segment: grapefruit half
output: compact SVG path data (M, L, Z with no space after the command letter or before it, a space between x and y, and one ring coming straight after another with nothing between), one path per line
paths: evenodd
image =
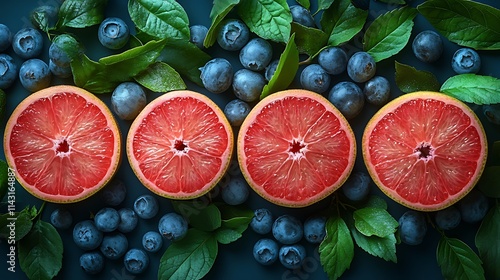
M183 90L169 92L153 100L144 108L131 125L127 138L127 154L131 167L142 184L155 193L161 196L174 199L189 199L198 197L210 191L222 177L228 168L233 150L233 133L230 125L225 116L218 106L207 97L194 91Z
M113 177L120 163L121 136L117 124L107 106L98 98L84 89L72 86L53 86L31 94L17 106L8 120L4 135L4 151L9 166L15 170L17 179L22 186L34 196L46 201L57 203L68 203L80 201L95 193L100 189Z
M374 182L384 193L397 202L410 208L422 211L436 211L447 207L465 196L475 185L483 171L487 155L487 140L482 126L476 115L467 105L452 97L440 93L428 92L415 92L398 97L380 109L371 119L365 129L362 140L362 150L365 164Z
M343 116L327 99L316 93L305 90L296 89L282 91L268 96L259 102L252 110L246 118L240 128L237 145L238 158L242 172L251 187L264 198L275 204L290 207L304 207L312 204L326 197L340 187L348 177L352 170L355 160L356 150L355 137L349 124Z

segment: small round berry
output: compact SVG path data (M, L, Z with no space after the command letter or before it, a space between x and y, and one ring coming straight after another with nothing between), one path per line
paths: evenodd
M125 199L127 191L127 189L123 181L122 181L118 179L114 179L110 182L101 190L100 195L101 198L104 203L111 206L117 206L121 204Z
M475 73L479 72L481 65L481 60L478 53L474 50L469 48L459 48L454 54L452 58L452 69L458 74Z
M129 208L123 208L118 210L118 213L120 217L120 222L118 226L118 231L119 231L123 233L128 233L134 230L136 227L138 223L138 217L134 210L133 210Z
M93 251L91 252L87 252L81 255L79 259L80 266L86 274L94 275L102 271L104 267L104 258L101 253L97 251Z
M73 218L71 214L67 209L63 208L57 208L51 213L50 217L50 221L52 225L58 229L62 230L69 229L73 222Z
M141 111L146 105L147 101L146 94L143 88L138 84L134 82L123 82L116 87L113 92L111 97L111 101L113 110L120 119L127 120L133 120Z
M420 212L412 210L408 210L398 219L400 237L402 242L409 245L418 245L422 243L427 232L427 226L425 216Z
M337 75L343 73L347 67L348 57L346 53L342 48L338 47L327 47L319 53L318 58L318 62L329 74L333 75Z
M50 86L52 75L48 65L43 61L36 58L25 60L21 66L19 70L19 78L22 85L25 89L31 92L34 92Z
M125 269L129 272L133 274L139 274L143 272L148 268L150 260L148 255L145 251L140 249L132 248L125 254L124 259L124 263Z
M264 238L259 240L254 244L253 251L253 255L255 259L259 264L266 265L270 265L274 263L278 258L279 248L278 244L273 240L268 238Z
M65 79L66 78L68 78L72 76L72 70L70 66L65 67L55 64L50 58L49 63L49 69L52 74L57 77Z
M169 240L176 241L181 239L187 234L188 226L188 222L183 216L173 212L170 213L168 213L161 217L158 224L158 229L160 234Z
M107 207L100 209L95 215L94 218L94 222L99 231L106 232L111 232L117 229L120 222L120 216L118 213L118 211L113 208Z
M154 217L155 217L159 210L159 204L157 198L151 195L147 194L146 195L142 195L137 198L134 202L134 210L139 217L143 219L150 219Z
M351 82L345 81L337 84L331 89L328 96L328 100L343 114L346 119L351 119L357 116L362 110L364 106L364 102L365 98L362 91L356 84Z
M426 30L419 33L414 39L412 45L412 49L415 56L420 60L424 62L430 63L435 61L439 59L443 52L443 42L439 34L435 32L430 30Z
M371 177L365 172L361 171L356 171L351 174L347 180L341 188L343 193L349 200L354 201L361 201L365 199L368 195L370 190Z
M159 232L153 231L147 231L143 236L142 240L142 244L144 248L147 252L151 252L153 253L157 252L161 249L163 245L163 241L162 237Z
M375 76L365 83L363 91L364 94L368 103L378 106L384 105L389 101L390 97L390 86L389 81L385 78L381 76Z
M13 36L12 43L12 47L15 53L20 57L24 59L28 59L36 57L40 55L42 51L43 47L43 37L41 33L37 30L31 27L27 27L20 30Z
M73 240L78 247L84 250L93 250L99 247L103 239L103 235L101 231L98 230L93 221L89 220L85 220L80 222L79 222L74 226L73 231Z
M311 64L306 67L302 70L300 77L300 82L303 88L320 94L325 92L329 89L331 79L329 74L318 64Z
M234 74L232 87L234 93L236 97L244 101L248 102L252 102L258 100L266 83L264 76L259 73L246 69L240 69Z
M224 113L230 124L235 127L240 126L246 117L249 113L251 109L250 105L244 101L240 99L235 99L229 102L228 102L224 108Z
M309 10L300 5L291 5L290 8L291 13L292 17L292 21L300 24L304 26L313 28L316 26L315 23L314 19Z
M0 24L0 52L2 52L9 48L10 47L12 43L12 33L8 27L4 24Z
M274 221L272 229L272 233L275 239L279 242L283 244L293 244L298 242L302 239L303 235L303 226L300 220L290 215L286 214L279 217Z
M241 64L247 69L255 71L261 71L265 69L271 61L272 59L273 52L271 44L267 41L261 38L253 38L240 50L239 57Z
M354 82L361 83L366 82L374 76L376 72L376 63L374 59L370 54L366 52L361 51L353 54L349 60L348 59L347 70L348 75Z
M107 258L112 260L116 260L120 258L125 254L128 249L129 243L128 245L128 240L124 234L120 233L114 233L109 235L105 235L100 246L100 250L103 255Z
M485 216L489 209L489 202L488 198L480 191L476 189L472 189L467 195L458 202L458 208L459 208L462 220L467 223L473 223L480 222Z
M241 177L232 177L229 182L228 185L221 190L221 194L223 201L230 205L239 205L243 203L248 199L249 195L250 189L246 180Z
M305 247L299 244L295 244L291 245L286 245L281 247L279 251L279 257L280 261L285 268L290 269L297 269L301 267L304 260L305 260L306 256L306 252Z
M436 212L435 219L436 224L440 229L445 230L450 230L455 228L460 224L461 220L461 215L459 210L456 206L452 205Z
M217 41L221 48L225 50L231 51L235 51L239 50L248 43L250 35L249 29L244 22L238 19L226 19L221 23L217 38Z
M18 76L18 68L14 61L12 57L6 54L0 54L0 89L5 89L11 86L15 81Z
M270 210L265 208L259 208L254 211L254 215L250 224L250 228L251 227L253 231L259 234L266 234L270 232L271 232L273 226L274 218Z
M203 44L208 32L208 28L206 26L202 25L194 25L190 26L190 42L197 46L198 48L203 49L204 45Z
M304 223L304 237L308 242L313 244L317 244L322 242L326 235L326 229L325 231L326 221L326 217L322 216L310 216Z
M229 89L232 83L233 75L233 70L232 66L229 61L223 58L214 58L206 63L203 67L200 68L201 74L200 78L201 78L203 86L209 91L213 93L221 93Z
M268 81L270 81L277 69L279 63L279 59L278 59L271 61L269 65L265 68L265 79Z
M98 39L103 46L107 48L116 50L121 48L125 46L129 40L130 34L129 27L122 19L114 17L106 18L100 25L98 31Z

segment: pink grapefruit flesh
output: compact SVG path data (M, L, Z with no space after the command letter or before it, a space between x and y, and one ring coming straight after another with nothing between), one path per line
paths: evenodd
M363 155L366 166L373 180L384 193L397 202L410 208L422 211L435 211L448 207L466 195L475 185L484 169L487 153L487 140L482 126L476 115L467 105L456 99L440 93L428 92L415 92L396 98L378 111L369 122L364 131L362 142Z
M127 154L131 167L138 178L148 189L161 196L174 199L189 199L198 197L206 193L214 187L228 168L233 149L233 135L231 127L220 108L206 96L192 91L185 90L166 93L149 103L133 122L130 128L127 138Z
M100 189L112 178L120 163L120 132L112 114L104 103L94 95L80 88L72 86L53 86L31 94L18 105L8 120L4 136L4 150L8 164L15 170L17 179L24 188L34 196L46 201L57 203L68 203L80 201L95 193Z
M304 207L312 204L324 198L339 188L345 181L351 172L355 161L356 147L354 135L350 126L344 117L330 102L320 95L310 91L296 89L275 93L260 101L251 111L240 128L237 145L238 158L242 172L251 187L264 198L275 204L290 207Z

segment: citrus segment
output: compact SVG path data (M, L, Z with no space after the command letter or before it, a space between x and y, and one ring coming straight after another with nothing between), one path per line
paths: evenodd
M470 191L482 173L486 159L487 142L482 126L477 117L469 107L458 100L440 93L421 92L404 95L394 100L379 110L369 122L365 129L362 142L363 154L366 166L373 179L383 192L401 204L414 209L425 211L434 211L447 207L458 200Z
M48 201L59 203L67 203L79 201L96 192L108 182L117 170L120 160L120 135L118 127L109 110L103 102L89 92L73 86L54 86L34 93L21 102L14 111L8 121L4 138L4 150L10 166L16 170L18 180L24 188L38 198Z
M243 174L252 188L264 198L276 204L291 207L302 207L310 205L322 199L340 187L349 175L353 167L355 159L355 142L353 133L348 123L338 110L327 100L320 95L306 90L286 90L266 97L254 107L241 126L238 138L238 157Z
M198 197L209 191L220 179L228 167L233 148L233 134L230 126L224 115L217 105L204 95L191 91L175 91L161 96L151 102L138 116L131 126L127 139L127 153L131 167L141 182L152 191L162 196L177 199L186 199Z

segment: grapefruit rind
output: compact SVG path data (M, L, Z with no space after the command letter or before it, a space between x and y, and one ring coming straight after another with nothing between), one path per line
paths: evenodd
M7 121L6 128L4 134L4 151L8 165L16 172L16 179L24 189L32 195L44 201L61 204L75 203L84 200L96 193L101 189L113 178L121 163L121 134L118 126L109 109L105 103L91 93L81 88L69 85L58 85L43 89L33 93L20 102ZM19 169L12 154L10 137L15 126L18 122L18 117L30 106L41 99L54 97L64 93L75 94L85 99L88 104L95 105L106 118L107 128L111 131L114 138L113 154L110 158L110 165L106 172L98 182L92 186L85 186L80 193L73 195L55 195L44 192L33 186L26 179L22 174L24 172ZM89 174L79 174L84 177Z
M160 96L151 102L143 109L132 123L127 136L127 156L131 167L134 173L141 183L148 189L159 196L176 200L184 200L193 199L204 195L214 188L224 175L226 171L229 167L234 147L234 138L232 128L221 109L213 101L203 94L194 91L186 90L179 90L169 92ZM221 163L216 173L214 173L212 179L208 181L202 181L204 187L199 187L192 191L185 191L177 189L172 185L175 190L169 190L162 187L146 175L147 169L141 168L141 164L136 155L135 140L137 136L137 132L143 124L143 121L156 109L168 102L177 99L182 100L187 98L193 98L202 104L217 117L217 123L209 125L214 126L218 125L222 126L227 138L223 142L226 146L220 156ZM165 140L153 141L159 145L166 144ZM191 117L186 114L186 119L196 120L196 117Z
M440 210L450 206L458 201L470 192L476 184L481 176L485 166L487 158L487 141L484 129L476 114L465 104L456 98L437 92L420 91L406 94L394 99L379 110L370 120L365 128L362 139L362 153L365 164L370 175L375 183L381 191L391 199L404 206L411 209L428 212ZM370 152L370 141L373 131L381 121L383 119L408 102L420 102L429 102L434 101L441 102L445 105L456 106L470 121L469 130L477 129L476 135L480 150L477 156L477 166L469 177L470 179L466 184L460 187L460 191L450 195L445 199L439 202L434 195L434 203L425 203L412 201L402 195L382 182L381 176L372 162L374 158ZM426 187L427 193L421 189L418 190L420 195L430 195L431 189ZM446 185L440 185L439 190L446 189ZM405 123L411 123L411 119L404 119ZM431 141L421 141L432 145ZM436 147L433 151L437 152L440 147ZM450 181L442 180L441 182L448 183ZM424 165L431 164L439 166L434 163L428 163ZM451 161L458 162L458 158ZM423 156L420 154L415 156ZM396 129L392 126L391 129Z
M348 122L338 109L333 106L327 99L320 95L311 91L299 89L292 89L274 93L261 100L251 111L245 119L240 128L237 140L237 152L238 160L243 176L254 191L268 201L276 205L292 208L300 208L309 206L320 201L331 194L343 185L349 176L354 166L356 155L356 143L354 134ZM327 157L340 150L344 150L346 163L342 170L334 182L326 186L322 190L298 200L293 197L298 193L290 190L289 185L279 186L275 186L272 188L281 188L285 193L280 197L271 194L264 189L263 186L256 182L249 168L249 164L248 157L246 153L245 141L248 130L255 124L256 119L263 109L269 106L274 102L287 99L288 98L296 98L306 102L310 101L319 107L323 107L328 116L336 118L340 128L338 133L343 135L346 141L348 141L348 147L343 146L342 149L333 149L323 155ZM287 117L284 111L283 115L277 116L277 122L275 127L284 126L281 122ZM313 112L316 108L303 106ZM320 165L318 161L309 166ZM317 170L310 170L310 173L317 173ZM297 141L300 141L301 136L296 136ZM301 118L306 118L308 114L304 114ZM293 199L287 199L290 195ZM275 140L271 139L270 144ZM272 126L268 127L272 131ZM332 122L336 119L330 119ZM270 175L275 176L275 173ZM322 174L326 177L327 174ZM293 139L290 139L293 143Z

